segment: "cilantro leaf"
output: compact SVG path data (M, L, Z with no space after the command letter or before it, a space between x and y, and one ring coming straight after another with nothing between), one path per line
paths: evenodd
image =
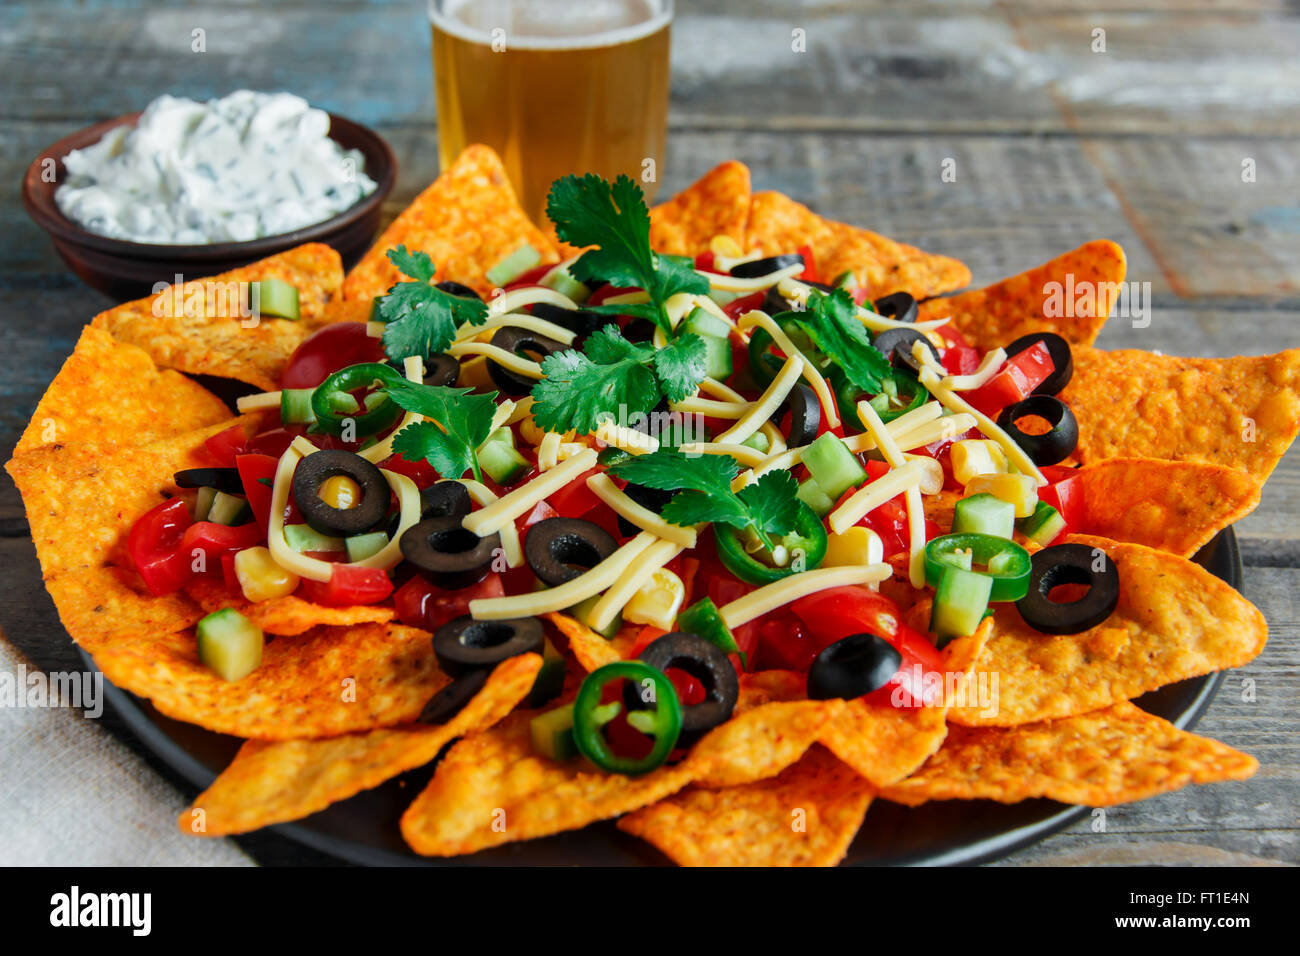
M651 309L640 309L636 314L647 313L666 333L671 331L664 306L668 298L680 292L701 294L709 292L709 280L695 272L687 258L655 254L649 243L650 219L642 191L627 175L620 175L612 184L593 174L567 176L553 182L546 208L560 238L576 246L592 246L569 269L580 281L605 280L615 285L638 287L649 293ZM622 314L632 314L625 306Z
M654 357L655 372L661 388L669 402L679 402L694 394L706 373L707 349L703 340L695 333L684 333L663 348L656 351Z
M736 495L746 507L755 526L761 532L779 535L787 533L795 527L798 510L798 483L789 471L770 471L760 476L757 482L740 490Z
M623 337L615 325L609 324L598 330L587 338L583 350L588 357L599 364L611 364L625 360L629 360L644 364L653 358L654 348L632 342Z
M854 302L846 290L837 289L828 294L816 292L809 295L805 311L794 314L820 351L835 363L855 385L870 393L878 393L891 373L889 359L873 346L864 326L856 316Z
M730 494L730 485L739 472L739 466L736 460L727 455L687 455L678 451L661 450L652 454L638 455L610 467L611 473L630 482L653 489L668 491L697 491L710 495L722 487Z
M403 244L387 252L388 259L413 281L399 282L378 300L379 313L385 323L382 338L388 357L396 362L412 356L424 357L445 350L454 339L457 330L462 324L481 325L487 321L487 307L481 300L453 295L435 287L431 282L434 275L434 266L428 255L422 252L409 253Z
M749 514L739 499L731 498L718 499L707 493L698 491L683 491L673 496L662 509L661 516L670 523L685 527L707 522L727 524L742 530L750 524Z
M472 389L424 385L404 380L395 380L384 387L391 399L407 411L414 412L433 420L413 423L400 430L394 437L393 450L411 463L426 460L443 478L460 479L467 470L482 478L475 453L488 436L496 409L496 393L471 394Z

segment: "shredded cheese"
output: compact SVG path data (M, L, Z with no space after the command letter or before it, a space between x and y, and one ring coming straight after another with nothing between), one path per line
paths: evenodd
M767 456L753 448L742 444L713 442L684 443L678 449L683 455L694 456L709 454L731 456L746 467L755 468L761 465L767 460Z
M946 387L955 391L963 391L978 388L985 384L998 373L1007 357L1005 351L1001 348L996 348L985 355L975 372L968 375L948 375L943 378L943 383Z
M716 399L734 403L747 404L747 400L739 393L724 383L706 376L699 385L700 392L711 396Z
M545 378L540 364L488 343L471 341L466 341L453 344L446 349L446 354L456 358L466 355L483 355L510 371L534 379Z
M617 425L608 418L601 421L593 436L607 445L613 446L633 454L645 454L657 451L660 443L654 436L640 430Z
M655 542L641 553L632 569L607 590L588 615L587 625L597 630L608 627L616 617L653 575L682 551L684 547L672 541L660 540Z
M278 411L281 406L281 391L275 391L243 396L237 399L237 410L241 413L248 413L257 411L274 409Z
M575 333L547 320L522 313L508 313L491 317L486 323L478 325L464 324L456 331L456 341L464 341L495 330L502 327L510 327L519 328L545 336L560 342L565 345L571 345L575 337Z
M777 410L803 374L803 359L797 356L790 356L780 371L766 390L735 424L717 437L718 442L743 442L761 428Z
M464 527L482 538L497 532L523 514L549 495L559 490L596 464L597 452L588 448L571 458L466 517L463 522Z
M498 295L492 298L488 305L489 314L498 315L517 312L524 307L536 303L543 303L555 305L572 311L579 308L578 304L568 297L550 288L539 286L528 286Z
M857 522L868 513L909 488L918 486L923 477L923 467L915 462L907 462L862 487L829 515L828 523L832 531L842 533Z
M609 297L601 301L600 305L617 305L640 304L646 303L650 301L650 297L648 293L643 290L639 290Z
M904 328L924 332L948 324L949 318L915 322L902 322L887 318L858 305L856 315L865 326L874 331L881 331L892 328ZM806 304L808 296L812 291L822 292L791 278L782 281L778 286L778 292L789 300L802 304Z
M696 396L691 396L679 402L669 404L670 410L676 412L703 415L707 417L732 420L740 420L749 409L751 403L745 402L740 403L703 399Z
M1008 460L1019 472L1032 476L1039 487L1047 484L1046 480L1025 452L995 422L972 406L949 388L929 368L921 372L920 381L935 397L949 409L971 415L980 431L1001 446Z
M764 290L803 273L806 267L800 262L766 275L752 278L743 278L707 272L696 272L708 280L712 289L722 291L748 293Z
M367 449L357 452L361 457L373 463L377 463L391 457L393 441L396 435L409 425L423 420L423 416L408 410L395 428L381 441ZM410 381L422 384L425 369L423 359L417 356L404 359L403 369L405 377Z
M771 584L762 587L720 608L719 612L725 624L733 629L809 594L839 586L877 584L893 575L890 565L881 563L861 566L822 568L791 575Z
M922 588L925 584L924 553L925 545L924 506L920 490L921 483L932 483L933 477L931 472L918 462L914 465L920 472L916 483L908 486L905 492L905 500L909 529L909 579L914 588ZM905 460L903 453L874 408L867 401L862 401L856 406L860 419L875 439L881 452L892 469L900 468L909 463Z
M499 532L507 565L512 568L521 566L525 559L516 526L512 521L502 527ZM482 508L498 500L498 496L480 482L470 479L459 479L460 483L466 488L472 500Z
M545 472L556 466L558 462L559 448L562 442L562 434L554 432L547 432L537 447L537 466L540 471Z
M757 326L762 328L771 336L776 347L788 357L799 357L803 363L802 374L817 395L822 408L822 413L831 428L838 426L840 421L835 402L828 384L811 362L801 353L785 333L770 316L760 310L751 310L740 317L737 327L743 330Z
M618 487L606 473L599 473L587 478L587 487L616 513L640 529L685 548L694 548L697 540L697 529L671 524L654 512L639 504Z

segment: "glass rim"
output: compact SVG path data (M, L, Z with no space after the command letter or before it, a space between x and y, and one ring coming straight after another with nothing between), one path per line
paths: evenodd
M621 27L592 34L569 36L544 36L512 35L507 37L508 48L519 49L564 51L612 46L635 41L654 34L672 22L674 14L674 0L641 0L653 12L647 19L631 26ZM448 8L457 9L483 0L427 0L427 12L431 24L468 42L490 46L495 40L489 31L468 25L448 14Z

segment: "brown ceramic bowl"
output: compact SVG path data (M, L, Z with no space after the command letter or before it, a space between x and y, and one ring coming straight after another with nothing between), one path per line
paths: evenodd
M32 162L23 178L22 197L27 213L50 235L60 256L84 282L120 301L147 295L157 281L172 282L175 275L207 276L230 270L308 242L323 242L338 251L346 268L354 264L369 247L378 229L382 205L396 181L397 163L389 145L372 130L334 114L330 114L330 136L345 149L358 149L365 158L365 172L378 183L376 191L332 218L295 231L249 241L190 245L147 244L95 235L62 214L53 195L65 177L63 158L73 149L86 147L100 140L111 128L136 122L139 112L91 125L51 145ZM49 160L54 160L56 173L52 183L41 176Z

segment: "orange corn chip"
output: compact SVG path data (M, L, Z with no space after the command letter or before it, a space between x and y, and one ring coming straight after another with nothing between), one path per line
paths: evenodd
M124 545L131 526L142 514L163 501L161 492L170 486L174 471L211 464L203 449L203 440L231 426L230 420L139 447L89 443L50 445L13 458L6 466L21 493L46 584L68 632L80 642L122 631L161 628L164 632L190 626L202 616L199 608L180 594L158 598L148 594L125 558ZM250 418L233 420L249 427Z
M570 648L578 662L589 673L604 665L624 659L634 640L632 631L621 632L612 640L605 637L574 618L560 613L547 613L542 616L552 623L569 640Z
M160 366L194 374L208 374L236 379L269 390L277 388L279 377L290 355L318 322L329 301L338 294L343 279L339 255L331 247L313 242L216 276L186 280L182 286L169 286L158 294L125 303L96 316L92 325L111 334L117 340L139 346ZM276 277L298 288L300 320L246 317L247 283Z
M427 632L392 624L367 624L348 627L320 627L298 636L277 638L267 643L259 667L239 682L227 682L199 662L194 631L125 633L84 643L107 679L121 688L150 699L162 714L218 732L244 737L280 740L330 736L411 722L449 678L438 669Z
M880 796L912 807L929 800L985 798L1009 804L1038 796L1086 806L1109 806L1141 799L1180 788L1187 784L1243 779L1255 773L1258 761L1221 743L1186 732L1126 701L1108 708L1076 716L1007 728L968 728L953 726L943 748L913 776L881 791Z
M205 614L230 606L268 634L294 636L321 625L337 626L364 623L384 623L395 619L395 608L379 605L338 607L319 605L293 595L253 603L230 595L223 583L211 578L197 577L185 586L186 594L201 606Z
M695 779L701 786L716 787L734 786L773 776L800 758L847 705L845 701L796 700L787 702L777 701L750 708L710 731L690 751L690 760L701 768Z
M74 350L43 395L14 451L16 456L46 445L79 442L115 442L121 444L144 444L234 418L225 403L198 384L175 371L159 370L146 352L134 346L117 342L106 332L88 325L82 332Z
M1122 248L1110 240L1095 240L1028 271L985 288L921 304L918 320L951 319L951 325L972 344L984 349L1006 346L1022 335L1038 331L1055 332L1074 345L1092 345L1110 313L1126 273L1126 260Z
M619 829L648 841L676 863L685 866L834 866L843 859L872 799L872 793L847 766L816 745L801 760L775 777L743 786L715 790L690 788L618 820Z
M347 276L343 286L346 300L370 300L406 278L387 258L387 251L399 245L427 253L435 264L438 278L459 281L485 296L490 295L495 285L487 279L486 272L525 243L539 252L543 263L555 263L560 259L551 241L532 223L520 207L499 156L485 145L472 145L404 210Z
M733 238L741 249L745 249L746 225L749 216L751 199L750 170L738 161L726 161L671 199L652 208L650 239L652 248L661 253L694 257L709 250L711 239L719 234Z
M401 817L402 835L418 854L433 856L452 856L578 828L646 806L680 789L695 777L697 763L692 759L636 777L602 772L577 758L561 764L533 752L528 725L533 715L525 712L510 716L495 727L456 743L443 759L429 784Z
M1087 518L1079 532L1144 545L1189 557L1221 530L1252 511L1260 499L1260 483L1247 472L1220 465L1142 458L1117 458L1099 460L1079 469Z
M1012 726L1094 711L1176 681L1245 663L1262 651L1268 628L1260 612L1228 584L1184 558L1140 545L1121 543L1102 538L1071 535L1066 540L1101 549L1117 564L1120 576L1120 603L1107 621L1080 634L1048 635L1029 628L1012 605L999 605L995 612L994 634L977 661L974 674L979 680L997 681L997 707L991 709L974 706L953 707L948 714L950 722L973 726Z
M538 654L510 657L497 666L479 692L448 722L437 726L414 724L322 739L245 742L235 759L178 819L181 831L201 836L220 836L245 832L307 816L434 759L448 741L482 730L501 720L529 693L542 661Z
M818 273L828 282L844 271L850 271L873 299L897 291L907 291L919 299L966 286L972 278L969 269L956 259L929 253L864 229L824 219L806 207L777 192L761 192L753 195L746 236L746 248L770 255L793 252L803 245L811 246Z
M1076 455L1084 464L1106 458L1138 456L1218 464L1247 470L1262 483L1300 431L1300 348L1267 356L1214 359L1175 358L1136 350L1104 351L1080 347L1074 349L1074 376L1062 396L1077 416L1080 439Z

